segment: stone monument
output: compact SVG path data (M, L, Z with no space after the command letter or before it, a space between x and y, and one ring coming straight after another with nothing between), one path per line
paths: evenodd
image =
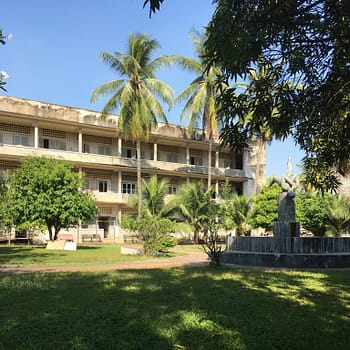
M275 238L289 238L300 237L300 224L296 221L295 208L295 191L299 186L299 179L298 175L292 175L291 157L289 157L287 171L282 177L278 177L274 176L270 184L277 183L281 186L282 190L278 198L278 221L274 223L273 232ZM290 250L292 251L292 240Z

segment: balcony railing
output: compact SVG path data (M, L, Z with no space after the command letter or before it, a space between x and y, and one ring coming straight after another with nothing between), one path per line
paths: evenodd
M5 145L0 145L0 153L13 159L18 159L29 156L47 156L70 161L74 163L91 164L102 164L108 166L135 168L137 167L137 160L133 158L126 158L113 156L109 156L87 153L82 153L71 151L41 148L36 148L23 146ZM206 176L208 173L208 166L199 166L186 164L142 159L141 164L142 169L146 169L158 171L158 170L181 173L184 174L196 174ZM246 176L244 170L238 169L216 168L211 168L213 176L230 177L245 178Z
M91 193L93 194L96 199L97 202L102 203L112 203L123 204L127 204L129 199L129 194L110 192L104 192L92 191Z

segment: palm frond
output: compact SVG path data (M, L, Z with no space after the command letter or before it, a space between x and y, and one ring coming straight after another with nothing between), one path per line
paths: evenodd
M146 87L155 95L157 96L171 108L173 106L174 100L174 91L171 87L171 86L162 81L159 80L154 78L145 78L143 82Z
M91 103L94 103L101 98L105 96L115 92L117 90L124 84L124 80L114 80L103 84L96 88L93 92L90 99Z
M177 55L172 55L171 57L174 63L179 67L184 70L197 74L201 74L205 71L205 67L199 62L194 59L185 56Z
M163 55L163 56L158 57L150 62L144 67L145 75L146 77L150 77L150 78L154 77L154 74L158 69L171 67L173 65L174 61L174 60L171 56L167 56Z
M100 53L100 59L111 68L117 72L120 76L124 76L127 75L125 68L124 61L125 56L121 53L117 51L114 55L104 51Z

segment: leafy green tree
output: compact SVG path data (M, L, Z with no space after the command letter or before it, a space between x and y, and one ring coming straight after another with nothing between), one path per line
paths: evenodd
M219 67L213 66L207 68L203 58L205 54L203 43L205 38L197 32L193 31L191 35L198 61L193 59L181 56L177 56L177 63L184 69L194 73L198 76L177 96L176 101L186 101L185 105L180 115L181 120L186 119L189 123L189 131L191 132L200 125L205 133L206 138L209 142L208 159L208 188L211 188L211 175L212 153L212 147L214 140L218 139L218 123L220 106L217 100L220 90L227 88L227 84L219 82L218 78L222 73Z
M268 114L273 118L278 119L280 112L279 100L280 98L278 89L276 89L279 77L274 68L264 57L259 57L256 68L249 68L246 75L246 82L235 82L229 93L222 91L224 96L230 96L230 100L220 97L223 103L225 113L221 113L221 121L224 127L220 137L223 145L229 145L234 148L241 150L248 145L245 138L248 134L252 140L256 140L257 146L256 167L253 194L260 192L259 180L262 160L261 157L264 151L266 143L276 139L280 139L287 135L280 134L266 122L256 123L262 115L265 119ZM242 136L242 127L247 134ZM232 119L235 114L237 119ZM293 87L291 82L289 87Z
M298 192L296 196L296 220L300 223L302 227L309 231L315 236L321 237L325 235L327 230L327 224L329 212L330 199L330 195L326 194L323 195L315 193L302 192Z
M350 207L349 198L346 194L338 197L336 196L332 196L330 201L328 217L327 227L330 232L335 236L340 236L348 231L350 227Z
M194 242L197 243L199 242L199 235L203 228L203 224L216 210L216 205L213 203L212 198L213 191L210 189L206 191L203 188L203 182L190 182L192 183L187 183L181 186L179 190L178 201L178 209L185 221L186 221L193 227L194 233Z
M171 232L174 232L175 228L174 223L170 220L165 218L161 218L154 216L149 217L144 217L138 220L137 228L142 240L145 253L151 255L156 255L159 253L164 253L168 252L169 248L174 247L177 243L175 238L170 235Z
M248 223L254 228L262 227L267 230L272 230L274 222L276 222L278 218L278 196L282 190L278 184L274 183L272 186L265 184L262 189L261 193L256 196L253 201L254 202L252 211L251 211L249 216Z
M8 182L8 190L5 197L6 211L8 217L15 226L32 224L33 225L45 223L49 233L50 240L56 240L59 232L62 228L68 228L76 226L79 221L85 222L95 219L97 212L97 207L94 199L90 193L82 190L84 187L84 180L80 175L74 172L72 165L66 162L47 158L28 158L23 161L20 168L11 175Z
M216 0L216 9L208 26L205 46L208 64L222 67L224 73L223 80L233 79L244 79L252 67L257 67L261 56L270 65L275 76L273 86L261 80L260 91L275 92L276 100L280 112L277 116L271 113L270 97L261 103L260 94L256 95L255 102L261 106L259 113L255 113L253 118L249 124L244 123L245 111L235 107L246 94L246 91L227 90L223 92L222 96L226 119L222 129L228 133L235 133L234 145L243 145L251 136L251 131L261 126L270 129L272 133L283 136L291 135L305 153L304 165L306 173L306 180L321 191L336 190L339 183L336 172L345 173L349 164L350 146L349 142L350 130L348 121L350 90L350 3L346 0L308 0L300 1L280 0L276 1L254 0ZM290 87L290 82L295 82L294 87Z
M157 79L155 74L158 69L170 66L172 62L171 58L166 56L162 56L152 59L152 55L160 46L158 42L144 34L135 34L131 33L128 40L126 53L118 52L111 54L107 52L101 52L100 56L101 60L111 68L121 79L113 80L103 84L94 90L91 97L91 102L95 102L99 99L107 95L112 95L102 110L102 116L106 116L119 108L118 126L123 130L124 134L136 142L137 170L138 215L141 216L142 195L141 190L141 139L146 138L151 130L152 126L156 126L158 118L167 123L167 119L159 99L164 102L170 107L173 102L173 91L171 87L162 81Z

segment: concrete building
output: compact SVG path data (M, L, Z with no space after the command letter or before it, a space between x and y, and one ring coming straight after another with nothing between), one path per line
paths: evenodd
M28 156L40 156L53 157L70 161L78 171L85 174L88 189L95 195L99 210L99 216L96 223L85 223L78 228L76 236L95 232L104 237L112 237L121 238L119 223L123 214L129 211L128 200L130 194L135 193L136 187L136 148L133 142L124 138L121 130L117 130L117 115L111 115L103 120L100 113L88 110L6 96L0 96L0 171L18 167L22 158ZM142 177L147 178L155 174L160 178L166 177L170 180L169 195L174 194L182 183L201 180L206 184L208 172L208 142L204 140L199 129L191 136L186 127L160 123L152 131L148 139L141 143L142 163ZM265 148L262 155L257 158L257 142L251 142L250 147L241 154L237 154L227 149L220 149L218 143L214 144L212 155L212 184L219 196L221 185L228 179L239 194L251 195L254 187L256 163L258 158L261 164L258 184L261 185L265 180Z

